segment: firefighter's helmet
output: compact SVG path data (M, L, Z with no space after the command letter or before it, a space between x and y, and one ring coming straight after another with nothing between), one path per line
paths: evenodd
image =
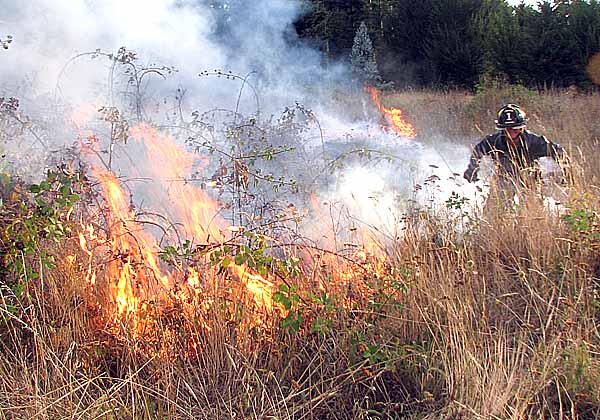
M498 115L495 121L496 126L498 129L511 128L522 128L526 125L528 120L525 113L518 105L512 104L507 104L498 111Z

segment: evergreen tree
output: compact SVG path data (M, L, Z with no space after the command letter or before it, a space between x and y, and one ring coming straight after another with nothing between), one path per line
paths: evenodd
M575 55L571 48L572 44L571 36L568 32L568 5L563 3L554 4L548 0L538 3L538 12L531 16L530 22L525 22L526 31L529 33L532 47L528 54L531 58L532 66L530 70L534 77L536 84L542 87L569 85L576 82Z
M325 54L327 58L339 58L347 56L352 46L353 38L353 31L349 29L356 27L357 23L364 20L362 0L302 0L303 15L294 24L300 38L309 38L312 42L316 43Z
M365 23L362 21L355 35L350 58L351 64L351 69L354 76L357 81L368 85L374 85L381 82L381 78L377 66L374 49Z
M386 55L378 53L380 69L386 80L393 80L400 86L427 85L436 79L435 70L425 53L429 30L432 25L432 0L404 0L400 2L390 3L389 9L385 15L384 45L387 51ZM384 56L385 60L380 59Z
M586 68L591 58L596 54L600 53L600 2L597 0L586 1L582 0L573 0L569 6L568 15L568 30L571 47L574 56L576 71L576 83L581 86L587 86L591 85Z
M483 53L483 62L482 71L486 74L506 80L512 83L523 83L530 84L532 78L531 69L533 65L531 57L533 43L528 32L523 27L522 23L523 17L536 12L531 8L520 8L520 14L515 14L514 8L506 3L493 0L486 0L482 6L477 16L475 26L478 41Z
M504 0L301 0L306 7L302 16L295 24L300 37L312 39L324 52L327 58L339 59L349 55L355 79L362 83L375 84L381 80L380 74L401 86L430 85L473 87L483 74L500 77L514 83L520 83L533 87L576 85L589 88L591 81L586 71L587 64L594 55L600 52L600 0L539 0L535 7L524 4L512 7ZM221 3L234 4L244 0L202 0ZM356 33L349 28L358 28Z
M426 54L438 73L439 82L445 85L465 86L469 87L474 85L478 80L481 69L483 53L477 40L475 26L475 20L483 0L433 0L432 5L432 25L429 32L426 48Z

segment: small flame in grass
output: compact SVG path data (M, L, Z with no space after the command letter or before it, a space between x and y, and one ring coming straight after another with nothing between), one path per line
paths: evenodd
M93 287L95 286L96 277L96 273L93 269L93 253L88 247L88 242L83 232L78 232L79 246L85 253L88 257L88 264L86 278L87 282ZM89 225L83 228L91 239L97 239L93 226Z
M402 110L397 108L386 108L381 101L381 92L374 87L368 86L367 89L373 101L377 107L385 116L390 125L390 129L397 134L403 137L409 138L411 139L416 137L416 131L413 125L406 121L404 119Z
M355 227L345 230L336 225L330 216L332 210L327 208L328 204L324 203L317 195L311 195L312 215L320 229L320 244L322 251L313 253L312 258L313 262L324 270L324 277L330 280L326 282L319 282L319 289L331 295L346 295L343 304L345 308L351 308L360 300L367 299L373 292L369 284L375 277L384 279L389 273L389 259L384 246L368 228Z
M188 270L189 274L187 280L188 285L192 288L198 288L200 285L200 276L198 272L198 271L191 267L189 267Z
M271 314L273 310L273 283L266 279L262 276L248 272L243 266L234 266L234 270L247 289L251 292L254 300L257 307L265 311L266 313Z
M161 272L157 258L159 249L153 237L144 231L139 223L135 221L135 215L130 206L118 179L111 173L105 170L95 169L95 175L100 183L109 208L108 220L111 246L111 251L114 258L109 267L109 274L111 282L113 297L120 315L132 313L139 309L140 293L154 293L160 284L166 289L172 284L167 277ZM157 279L159 284L153 284ZM139 284L143 287L133 287Z

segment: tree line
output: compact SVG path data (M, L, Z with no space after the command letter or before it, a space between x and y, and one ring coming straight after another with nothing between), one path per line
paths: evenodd
M303 0L304 14L294 23L299 38L317 45L327 59L356 61L356 52L362 50L361 54L371 54L371 59L359 59L367 68L365 77L394 83L397 87L416 86L456 86L473 88L485 77L499 78L531 87L562 87L575 85L584 88L593 86L586 67L594 55L600 52L600 0L581 0L541 1L535 6L520 5L511 7L505 0ZM376 66L377 76L373 72L373 59Z

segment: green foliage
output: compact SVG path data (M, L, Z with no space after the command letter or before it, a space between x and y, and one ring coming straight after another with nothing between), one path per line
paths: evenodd
M298 293L299 286L295 285L291 286L291 287L285 284L281 284L278 288L278 290L273 296L273 301L282 305L287 310L287 315L281 322L281 326L284 328L290 328L296 332L299 332L304 319L303 312L304 314L304 309L300 306L301 300L300 296Z
M194 247L192 241L186 239L182 244L178 246L168 245L163 248L159 253L159 258L163 261L167 262L175 260L184 260L193 258L193 257L198 249Z
M559 374L556 380L560 387L557 386L555 400L561 398L572 401L573 407L573 411L576 411L581 418L598 418L600 411L598 396L596 392L597 385L600 380L600 370L596 360L593 356L594 352L588 343L581 341L574 341L563 348L560 361ZM560 405L560 401L554 401L554 405Z
M72 212L74 205L80 200L80 196L75 192L76 184L81 181L78 176L60 171L49 171L46 179L37 184L28 185L28 194L14 190L8 202L3 203L2 215L6 223L3 228L2 235L2 250L3 256L2 269L5 273L4 285L10 287L15 298L20 298L26 288L27 283L39 278L44 270L54 268L55 258L50 251L50 247L41 246L47 241L57 243L71 234L71 225L67 216ZM3 189L8 187L4 184Z
M320 335L323 336L330 332L333 327L333 323L332 319L333 317L339 309L334 304L331 297L326 293L319 296L316 295L312 296L312 303L317 306L314 310L316 316L311 325L311 331Z
M457 193L453 191L450 197L446 200L445 204L448 209L460 210L464 208L464 207L469 201L470 200L466 197L461 196L457 194Z
M598 223L598 218L595 212L589 210L578 208L574 208L569 213L562 215L562 219L566 222L579 239L585 239L595 241L600 240L600 229Z
M439 82L457 86L472 86L476 81L480 72L483 53L477 40L476 33L474 29L473 22L481 4L481 0L432 0L432 20L436 23L431 27L426 46L426 56L437 71Z
M484 75L475 88L475 94L465 109L466 116L482 127L491 126L494 120L496 111L503 105L507 103L514 103L518 104L524 108L530 110L536 110L536 101L540 98L537 92L522 85L518 84L510 83L505 79L494 77L490 75ZM480 121L476 119L481 116L486 119Z
M287 260L282 261L275 258L265 252L269 244L265 236L252 232L245 232L239 243L224 245L219 248L209 252L210 262L211 267L218 266L225 269L234 264L238 266L244 266L263 276L273 272L276 267L287 264ZM168 247L162 250L165 253ZM191 255L187 254L188 258Z
M251 273L257 273L262 276L276 275L281 278L290 279L298 277L301 273L299 258L291 256L284 258L276 258L268 254L267 250L270 245L266 236L253 232L245 232L229 244L224 244L215 249L211 249L195 246L188 240L184 241L182 245L178 246L169 245L164 247L159 255L163 261L176 261L193 264L195 256L207 254L209 258L209 265L224 270L228 268L233 264L246 267ZM281 321L281 326L299 332L304 320L305 305L301 301L298 285L290 286L285 283L278 286L278 290L273 296L273 301L283 307L287 313L286 317ZM321 304L325 312L331 311L331 304L326 297L320 297L315 301ZM320 319L316 321L321 326L316 328L323 332L330 326L330 320Z
M414 346L409 344L405 344L398 342L378 342L376 336L371 336L363 332L354 331L350 341L352 355L356 358L355 362L362 363L366 362L366 365L370 367L377 367L378 364L385 370L393 370L398 362L404 360L409 352L414 352Z
M600 372L594 369L594 365L590 350L586 347L585 343L574 343L568 348L564 350L562 368L567 388L575 392L584 392L588 393L593 390L594 385L599 378Z
M354 30L361 21L365 20L365 9L363 0L347 0L343 2L332 0L303 0L304 15L294 24L300 36L314 39L327 56L336 58L347 56L353 45Z
M527 81L530 76L528 72L528 63L523 52L530 47L529 36L520 26L519 21L515 17L513 8L504 2L486 1L478 13L474 22L478 40L484 52L483 59L483 73L494 78L506 78L512 83L518 83L523 81L525 75Z
M360 22L365 22L370 31L374 56L378 58L381 74L385 80L393 81L397 85L448 85L474 87L483 75L502 78L511 83L519 83L529 87L570 86L590 87L591 83L584 68L594 54L600 52L600 4L598 0L540 1L535 6L523 4L511 7L506 1L490 0L407 0L399 2L385 1L374 2L353 0L343 7L337 1L319 0L304 0L306 13L296 24L300 36L314 39L329 58L354 53L358 31L353 45L351 35Z
M396 86L411 87L422 85L429 85L437 80L436 69L429 60L426 53L431 28L434 23L431 11L433 0L405 0L400 2L396 2L392 5L382 6L379 14L380 18L377 26L383 29L380 42L376 44L377 48L376 52L381 62L381 72L384 79L393 81Z

